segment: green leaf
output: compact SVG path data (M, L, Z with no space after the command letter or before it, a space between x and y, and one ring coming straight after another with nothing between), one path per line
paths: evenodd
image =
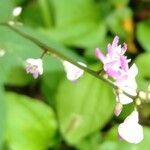
M143 21L137 24L137 33L136 31L137 38L139 42L144 49L145 50L150 52L150 44L149 40L150 30L150 19Z
M97 19L97 15L98 8L97 10L96 3L92 0L60 0L52 0L52 2L55 12L56 16L56 27L67 27L69 25L81 22L81 21L85 22L86 21L92 21Z
M97 150L97 149L99 146L102 139L102 136L99 131L87 137L77 145L77 150Z
M102 128L110 118L112 116L114 107L115 101L114 95L111 88L105 83L99 80L94 78L86 73L80 80L75 83L73 83L67 80L65 80L61 83L59 88L58 91L56 99L57 99L57 105L56 107L60 124L60 129L66 141L72 144L76 144L80 142L83 138L92 133ZM110 110L106 112L106 110Z
M110 2L111 3L117 7L120 8L118 7L123 7L127 5L129 2L129 0L109 0Z
M140 55L136 58L135 62L137 65L139 72L138 71L137 81L139 90L143 90L147 89L150 81L150 69L146 69L149 68L150 64L150 53L145 53Z
M67 45L72 46L85 48L93 46L92 47L92 48L96 46L100 43L100 44L104 41L106 34L106 26L102 19L100 21L99 16L98 7L96 2L92 0L81 0L83 1L77 0L63 0L61 1L57 0L53 0L52 3L52 7L54 7L55 19L55 27L49 30L43 30L44 33L50 35L50 37Z
M4 139L5 131L5 127L6 121L5 123L6 119L6 109L4 96L4 92L1 83L0 86L0 149L1 149Z
M13 150L44 150L46 149L52 144L54 136L56 132L57 127L57 123L53 112L51 108L47 106L43 103L34 99L24 96L19 95L12 93L7 93L7 107L8 111L7 126L7 141L9 145L9 147Z
M132 12L130 8L128 7L124 7L126 8L118 9L117 9L111 13L110 14L107 19L107 23L112 33L116 35L116 34L120 36L121 37L126 39L127 37L131 38L129 37L131 36L128 31L125 30L124 26L124 22L127 18L128 19L132 17Z
M81 22L61 28L55 28L51 30L48 32L43 30L44 33L45 31L47 35L48 33L52 39L53 38L58 41L65 43L66 45L70 45L73 46L86 48L87 47L91 47L98 46L98 44L102 43L104 40L106 36L106 30L107 32L106 24L103 22L102 21L98 23L90 21L84 21L86 22ZM67 27L67 31L66 29Z
M18 67L14 68L13 68L8 72L8 76L7 79L5 83L11 85L20 86L24 86L30 83L31 83L31 82L33 78L32 78L30 74L30 76L28 75L27 74L25 70L25 69Z
M64 75L64 74L61 73L63 72L51 72L43 74L41 82L42 83L41 86L41 90L42 94L44 97L44 98L46 101L47 102L52 106L56 105L55 104L55 97L58 86L61 80Z
M0 22L8 21L10 18L12 13L13 7L13 5L12 0L1 0L0 5Z
M12 69L12 67L20 66L23 67L24 65L25 59L29 57L36 58L40 56L42 52L41 51L36 45L25 39L15 33L6 27L2 27L1 25L0 30L0 34L4 36L0 36L0 49L2 49L6 52L5 53L3 57L1 57L0 62L1 63L5 66L6 69Z

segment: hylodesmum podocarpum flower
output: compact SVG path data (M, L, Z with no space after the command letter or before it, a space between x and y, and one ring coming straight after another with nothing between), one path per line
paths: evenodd
M39 58L39 59L28 58L26 61L26 71L27 73L31 73L35 79L39 77L38 76L43 74L43 64L42 59Z

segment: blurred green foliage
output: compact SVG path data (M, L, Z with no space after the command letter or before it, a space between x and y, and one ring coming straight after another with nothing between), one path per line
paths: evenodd
M42 53L41 49L31 42L5 27L0 26L0 119L0 149L5 150L69 150L73 149L82 150L130 150L134 149L141 150L149 150L149 141L150 131L149 127L145 127L145 137L142 143L134 145L118 140L117 133L117 126L131 111L132 105L124 107L120 117L116 118L112 115L115 103L115 99L112 88L100 81L86 74L75 83L71 83L65 79L65 74L61 62L49 56L44 56L44 73L39 79L34 80L31 75L27 75L24 69L25 60L30 57L36 58L40 57ZM147 9L148 1L120 0L28 0L0 0L0 22L16 21L18 23L17 27L21 30L33 36L50 47L55 49L74 60L85 62L93 69L98 70L102 68L94 63L98 63L94 55L94 49L99 46L105 53L107 44L111 41L114 35L118 35L123 43L124 40L128 45L128 54L137 65L139 69L139 73L137 79L139 90L146 90L150 82L150 72L149 68L150 62L150 44L149 40L150 30L150 19L147 14ZM145 126L150 126L148 125L150 115L149 106L148 104L145 110L144 106L140 111L141 121ZM21 6L23 9L21 15L14 18L11 11L17 6ZM146 15L143 14L146 10Z

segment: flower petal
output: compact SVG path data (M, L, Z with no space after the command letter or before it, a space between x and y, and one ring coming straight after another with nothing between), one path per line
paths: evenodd
M77 80L79 78L83 75L84 71L84 70L81 69L74 65L73 65L67 61L63 61L63 63L64 69L67 75L67 79L73 81ZM85 67L86 67L86 65L80 62L78 62L79 64Z
M132 143L137 144L143 140L143 129L141 125L137 124L131 124L123 123L119 125L118 130L120 137L130 143Z
M129 74L134 77L138 74L138 69L135 63L130 67L129 72Z
M106 58L103 54L99 48L96 48L95 53L96 57L100 59L104 64L106 60Z
M136 144L142 141L143 139L143 130L142 126L138 123L139 119L138 117L138 113L137 111L133 111L124 121L123 123L119 125L118 130L118 132L121 138L127 141L127 142Z

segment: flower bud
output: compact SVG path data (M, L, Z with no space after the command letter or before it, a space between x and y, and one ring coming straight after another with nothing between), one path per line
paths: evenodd
M120 102L118 102L115 107L114 112L115 115L118 116L119 116L122 110L123 106Z

